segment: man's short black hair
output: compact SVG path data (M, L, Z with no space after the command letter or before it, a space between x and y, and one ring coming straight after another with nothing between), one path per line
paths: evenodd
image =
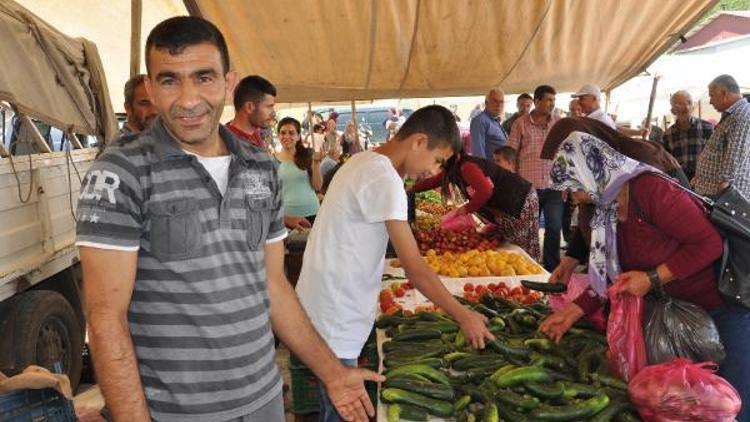
M533 100L533 98L527 93L523 93L519 95L517 99L517 103L524 99Z
M432 149L441 147L450 146L454 152L462 150L462 142L455 118L451 111L444 107L439 105L430 105L417 110L408 117L396 134L396 138L403 139L415 134L421 133L426 135L428 139L428 148Z
M541 85L537 87L536 87L534 91L533 101L537 101L543 99L546 94L550 94L555 95L557 94L555 89L551 86L547 85Z
M210 22L202 18L190 16L178 16L163 21L153 28L148 37L145 45L146 63L147 70L150 75L149 62L149 52L152 48L168 51L170 55L180 55L186 47L207 43L214 45L220 50L223 70L225 74L229 71L230 63L228 49L224 37L216 26Z
M235 89L234 94L233 103L236 111L239 111L246 102L253 102L254 104L258 104L263 101L265 95L270 95L276 98L277 92L273 84L264 78L258 75L250 75L241 80Z
M509 146L504 146L498 148L494 150L493 155L499 156L508 162L515 163L517 155L516 150Z

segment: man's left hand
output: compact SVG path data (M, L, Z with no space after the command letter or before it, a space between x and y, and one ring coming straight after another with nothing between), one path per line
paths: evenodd
M641 271L632 271L628 272L622 273L615 279L614 292L619 293L628 293L634 296L641 297L648 293L651 288L651 284L647 274Z
M375 410L364 387L364 381L382 382L385 381L385 377L374 372L359 368L345 368L341 373L325 385L330 400L343 420L348 421L358 421L367 422L369 417L375 417Z

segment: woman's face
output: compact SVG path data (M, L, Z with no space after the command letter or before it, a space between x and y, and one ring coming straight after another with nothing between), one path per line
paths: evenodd
M294 150L296 142L300 139L299 134L294 124L287 124L282 126L279 130L279 138L281 143L284 150L290 151Z

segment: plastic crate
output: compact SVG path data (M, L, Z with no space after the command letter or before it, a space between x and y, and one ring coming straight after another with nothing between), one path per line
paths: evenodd
M305 415L319 412L320 408L319 401L319 381L311 371L298 359L292 354L289 360L289 368L291 376L292 403L292 413L299 415Z
M4 422L69 422L76 421L75 411L72 401L68 400L54 389L28 389L0 395L0 420Z

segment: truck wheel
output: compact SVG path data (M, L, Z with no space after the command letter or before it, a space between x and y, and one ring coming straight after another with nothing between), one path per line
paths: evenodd
M80 379L82 367L82 350L83 342L82 329L79 324L73 309L66 299L59 293L46 290L35 290L22 293L16 302L15 337L14 341L15 353L15 367L21 370L31 364L42 366L52 371L54 363L58 361L62 363L64 373L69 377L72 390L76 391Z

